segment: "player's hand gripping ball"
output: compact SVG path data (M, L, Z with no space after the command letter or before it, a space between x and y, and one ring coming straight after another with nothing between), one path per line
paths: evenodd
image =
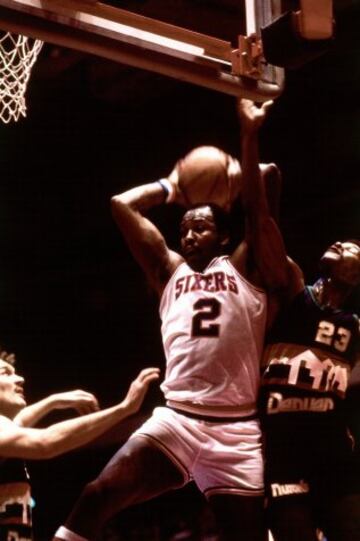
M217 147L209 146L201 146L194 149L176 163L175 170L177 174L177 186L184 204L187 207L197 204L206 203L215 203L226 210L229 210L233 202L239 193L240 189L240 185L241 169L238 160L227 154Z

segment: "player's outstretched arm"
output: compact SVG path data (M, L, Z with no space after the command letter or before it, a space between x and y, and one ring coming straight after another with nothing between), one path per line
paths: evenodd
M66 409L73 409L81 415L87 414L98 410L99 408L98 402L95 396L88 392L81 390L74 390L50 395L41 400L22 409L13 420L17 424L21 426L28 427L35 426L39 421L53 410Z
M136 379L132 382L125 398L122 402L112 407L86 415L54 424L47 428L41 429L22 427L5 417L0 416L0 455L4 457L11 457L27 459L48 459L72 450L88 443L96 438L126 417L136 412L140 407L151 382L159 378L159 368L146 368L140 372Z
M260 170L263 184L263 188L265 192L267 202L269 211L271 215L277 223L279 223L280 205L280 201L282 186L282 177L281 172L277 165L273 163L260 163Z
M266 116L266 112L273 102L266 102L259 106L255 105L251 100L242 99L238 100L238 113L241 125L242 200L245 212L245 234L248 247L247 257L252 257L260 279L260 284L270 289L282 287L286 287L288 278L288 265L283 238L274 218L271 214L268 203L266 192L259 165L258 134ZM276 164L269 164L269 173L276 174ZM236 264L237 253L235 251L234 258Z
M157 227L143 215L153 206L177 200L177 188L176 179L170 176L166 179L139 186L112 197L111 202L113 216L127 243L131 252L145 273L152 287L160 294L167 281L181 260L180 256L168 248L163 236Z

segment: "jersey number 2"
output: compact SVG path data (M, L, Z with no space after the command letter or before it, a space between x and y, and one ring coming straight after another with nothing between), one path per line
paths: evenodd
M208 323L213 321L219 317L221 312L221 304L216 298L212 298L210 299L199 299L193 306L195 313L192 320L192 336L195 337L219 337L220 325L216 323Z

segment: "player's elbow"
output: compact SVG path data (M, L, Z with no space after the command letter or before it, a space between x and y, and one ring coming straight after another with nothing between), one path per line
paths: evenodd
M266 176L267 175L272 175L281 178L281 172L278 166L273 162L269 162L271 163L261 163L260 166L261 173Z
M33 458L39 460L50 459L55 457L61 454L61 450L55 439L50 435L46 429L42 433L32 440L31 445L31 453Z
M9 453L6 452L6 447L3 451L4 456L14 456L25 459L34 460L41 460L53 457L53 450L52 446L43 435L37 434L35 435L26 435L26 438L22 437L13 442L9 449Z
M127 214L129 211L129 206L126 200L123 196L123 194L112 196L111 201L111 209L112 215L118 225L121 226L126 219Z
M112 211L115 213L120 211L122 207L126 205L126 202L122 194L117 194L119 195L112 196L110 202Z

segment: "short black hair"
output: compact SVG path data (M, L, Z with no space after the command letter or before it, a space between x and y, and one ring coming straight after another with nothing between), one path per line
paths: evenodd
M0 347L0 358L4 361L14 366L16 362L16 358L14 353L9 353L5 350L3 348L1 344Z
M185 213L190 210L191 210L208 206L211 209L216 227L219 234L224 235L228 235L230 232L230 214L220 206L218 204L211 202L206 202L202 203L192 204L186 211Z

